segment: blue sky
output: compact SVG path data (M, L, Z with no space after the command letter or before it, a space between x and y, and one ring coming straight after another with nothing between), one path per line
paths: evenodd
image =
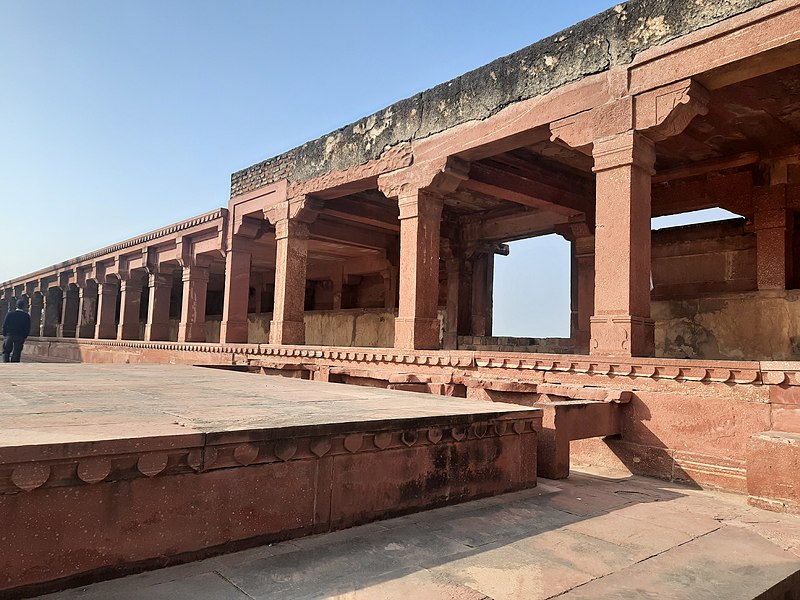
M0 191L5 252L0 253L0 281L5 280L226 204L232 172L301 144L404 98L525 46L615 4L606 0L581 0L560 3L516 2L510 0L383 3L360 1L327 2L217 1L139 1L135 2L0 0ZM516 242L511 258L498 260L497 333L525 335L554 335L568 324L568 247L559 240ZM555 313L548 313L543 302L553 302ZM551 271L536 272L540 261Z

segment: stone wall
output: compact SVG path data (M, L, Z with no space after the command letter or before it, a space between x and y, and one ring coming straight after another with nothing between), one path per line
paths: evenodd
M630 0L523 49L407 99L283 154L234 173L231 178L231 198L282 179L299 182L364 164L381 156L385 150L415 139L421 139L469 121L486 119L511 104L545 94L559 87L618 65L630 63L638 53L767 3L772 0L727 0L723 2L700 2L696 0Z

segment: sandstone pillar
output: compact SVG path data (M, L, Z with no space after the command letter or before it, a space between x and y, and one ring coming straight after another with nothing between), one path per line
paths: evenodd
M209 277L209 268L195 265L188 265L183 268L182 277L183 287L181 317L178 333L178 342L200 342L205 341L206 303L207 289ZM260 299L260 291L257 295Z
M95 337L98 339L115 339L117 331L116 316L117 297L119 290L119 282L115 279L108 279L97 283L97 307Z
M445 328L443 338L443 347L446 349L457 349L458 345L459 311L459 303L461 280L461 259L457 252L448 241L445 245L446 256L445 263L447 275L446 302L446 311Z
M139 273L130 273L120 277L120 316L117 331L117 339L122 340L137 340L140 336L140 317L141 301L143 282L143 275Z
M400 268L398 317L395 322L395 347L413 349L438 349L440 345L440 326L438 316L440 223L444 199L437 194L420 189L399 198L400 216Z
M305 340L304 312L308 242L308 224L288 219L281 219L275 222L276 248L276 264L273 320L270 325L270 344L303 344Z
M651 181L655 159L654 143L648 138L636 132L629 132L595 141L593 150L596 178L595 302L594 315L591 319L591 353L597 355L628 356L651 356L654 352L654 323L650 316L650 278L651 256L650 232L651 206Z
M221 343L246 343L248 339L248 301L250 278L252 240L246 237L233 235L226 256L225 285L223 312L220 337Z
M98 299L97 284L90 280L86 280L82 286L79 286L79 320L76 335L80 338L93 338L95 334L97 315L97 307Z
M474 255L472 273L472 301L471 330L473 336L492 336L493 306L493 286L494 264L494 252L490 252L482 252Z
M30 306L31 328L31 335L36 336L40 335L44 305L44 301L42 293L39 291L35 291L30 294Z
M49 288L43 296L45 301L43 320L41 327L41 336L46 337L55 337L58 333L60 310L60 305L59 300L62 294L62 288L54 286Z
M335 273L331 276L332 294L332 310L341 310L342 306L343 282L344 275L342 269L337 269Z
M58 329L58 333L59 337L70 338L76 337L77 327L79 316L79 290L75 284L69 284L63 287L63 297L61 317L61 322Z
M790 287L793 273L792 248L792 237L794 226L794 215L786 206L786 186L782 184L768 187L756 188L754 192L755 223L757 260L757 284L759 290L783 290Z
M575 353L589 354L591 320L594 310L594 280L595 258L595 240L593 230L589 225L585 217L573 220L556 230L571 244L571 280L570 293L571 303L570 336Z
M144 337L145 341L163 341L169 339L169 319L170 299L172 288L172 275L163 273L151 273L148 277L149 298L147 319Z

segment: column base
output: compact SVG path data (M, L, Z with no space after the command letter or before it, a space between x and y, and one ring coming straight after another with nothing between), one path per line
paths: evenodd
M301 345L305 343L305 326L304 322L287 321L280 321L272 320L270 323L270 344L279 345Z
M441 326L438 318L413 318L399 317L395 319L395 348L412 349L440 349L441 345L440 336L440 332Z
M206 341L205 323L194 322L192 323L180 323L178 333L178 342L202 342Z
M67 338L76 338L76 326L59 326L58 331L58 337Z
M96 324L92 323L78 326L76 337L79 338L91 339L95 337L96 328Z
M117 338L120 340L139 340L140 331L139 322L121 325L118 326L118 333Z
M108 325L101 325L96 328L96 332L95 337L98 339L116 339L117 328L116 324L110 324Z
M224 321L221 323L220 336L220 343L248 343L248 321Z
M144 337L145 341L165 341L169 340L169 323L155 323L145 325L145 332Z
M652 319L627 315L617 316L591 316L591 331L590 354L600 356L650 357L654 355L655 346L654 335L654 323Z

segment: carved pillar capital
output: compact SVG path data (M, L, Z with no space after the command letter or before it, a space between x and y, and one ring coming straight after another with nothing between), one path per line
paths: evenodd
M378 188L386 197L401 199L416 196L420 190L425 190L430 194L444 194L455 191L460 183L469 178L469 163L456 157L444 157L437 159L416 164L406 168L381 175L378 179Z
M637 167L650 175L654 174L654 166L656 157L654 142L640 133L633 131L629 131L624 133L595 141L592 154L595 162L593 169L595 173L626 166Z

